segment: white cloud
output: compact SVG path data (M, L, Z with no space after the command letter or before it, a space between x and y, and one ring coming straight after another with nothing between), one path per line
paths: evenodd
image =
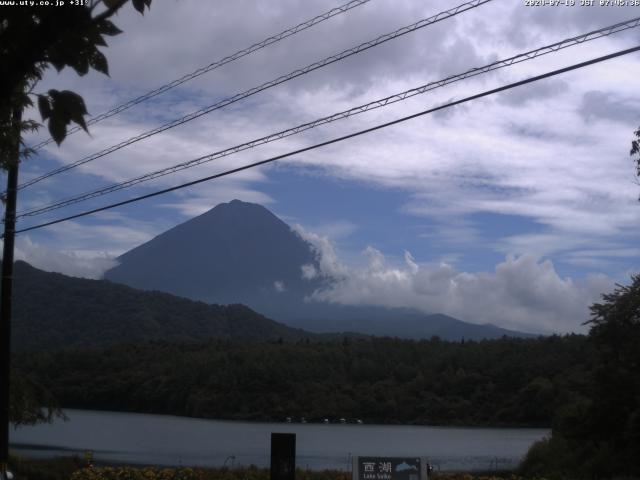
M591 275L580 281L560 277L551 262L531 255L509 256L496 266L494 272L464 272L444 263L437 265L419 265L409 252L405 252L405 265L389 265L381 252L369 246L364 252L369 261L364 268L349 267L340 262L329 239L305 232L301 233L312 243L319 255L320 273L331 280L327 287L314 292L313 299L351 305L373 305L393 307L412 307L429 313L438 312L445 313L469 322L481 324L490 323L506 328L534 332L548 333L585 332L583 324L589 317L589 306L613 288L613 281L605 275Z
M319 276L336 279L346 276L349 270L340 260L332 242L328 237L324 236L305 230L302 226L297 224L291 228L300 235L305 240L310 243L316 254L318 265L318 271L314 268L313 272L304 266L302 268L303 279L306 272L309 279Z
M452 218L443 224L441 223L429 226L425 232L419 234L419 237L426 239L434 245L462 245L466 246L475 244L479 244L482 240L480 229L475 223L458 218ZM410 207L407 208L410 212Z
M336 240L350 236L358 230L358 225L351 221L347 220L338 220L310 227L310 229L322 235Z
M276 202L270 196L247 186L246 182L234 178L230 178L214 184L205 184L192 188L188 194L180 192L177 197L170 202L166 202L161 206L180 212L181 215L187 218L192 218L208 211L221 203L226 203L235 199L247 202L256 203L263 205L269 205Z
M107 252L111 255L117 256L147 241L168 228L167 224L151 221L143 222L117 215L108 215L103 217L101 222L88 226L71 221L49 227L50 243L57 249L63 251L83 251L89 254L96 254L100 252Z
M306 264L301 266L302 274L302 278L306 280L310 280L314 279L318 276L318 272L316 268L313 264Z
M51 272L56 272L75 277L79 277L93 279L100 279L105 271L117 265L117 260L112 256L106 253L95 255L83 255L77 252L71 251L57 251L40 244L34 242L28 237L22 237L17 240L14 256L16 260L22 260L39 269Z

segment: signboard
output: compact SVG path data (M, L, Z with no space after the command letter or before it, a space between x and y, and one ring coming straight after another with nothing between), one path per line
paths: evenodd
M353 480L426 480L426 476L424 471L426 464L421 458L413 457L354 457Z

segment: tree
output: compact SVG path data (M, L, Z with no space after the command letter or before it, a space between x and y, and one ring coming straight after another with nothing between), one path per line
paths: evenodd
M530 476L546 476L550 478L585 478L640 477L640 403L640 328L640 275L634 275L630 285L617 287L612 293L603 295L603 301L591 307L592 318L587 323L591 325L589 339L595 353L594 369L591 374L588 396L564 408L558 415L550 438L533 446L524 462L524 473Z
M631 156L635 156L634 160L636 169L636 176L640 178L640 128L634 132L636 139L632 141L630 153Z
M29 425L44 422L50 422L55 417L66 418L58 406L56 400L48 389L43 386L28 373L17 369L12 369L11 374L11 384L12 386L10 404L10 419L12 424L16 426L23 425Z
M2 199L5 204L5 223L0 306L1 363L0 374L0 474L5 479L8 456L8 434L10 411L11 304L16 201L19 162L33 153L25 144L22 137L24 132L38 129L40 124L33 119L23 120L23 113L36 99L42 120L48 123L49 132L58 145L65 139L68 125L73 122L87 130L84 118L87 112L83 98L71 91L51 89L47 92L35 93L34 89L49 65L59 71L66 67L72 68L81 76L86 74L90 68L108 75L108 61L98 47L107 47L105 36L118 35L121 31L109 20L128 0L86 0L75 2L68 0L65 5L54 5L55 1L45 2L52 5L24 5L4 6L0 8L0 167L7 171L7 189ZM22 392L30 392L22 403L14 399L14 404L28 409L33 406L34 389L25 388ZM142 14L150 5L152 0L132 0L133 7ZM27 412L13 411L14 417L35 420L50 418L50 414L43 417L29 416Z
M616 473L640 476L640 459L637 454L640 450L640 347L640 274L632 277L632 284L625 286L618 286L614 292L603 296L603 302L595 304L591 307L592 314L590 336L597 353L597 366L594 372L593 397L589 414L592 442L605 450L610 450L613 454L609 467Z
M86 5L71 6L67 8L48 6L16 6L0 9L0 152L0 159L4 168L8 166L17 141L11 127L17 127L14 123L16 113L21 113L25 107L32 105L35 96L43 119L48 122L49 133L59 145L65 137L67 127L72 121L86 129L84 117L87 113L82 97L71 91L52 89L45 93L34 94L33 89L48 67L52 66L59 71L68 66L72 68L81 76L87 74L90 68L108 75L108 63L106 57L98 48L107 46L104 36L113 36L122 32L109 20L128 0L106 0L102 2L94 0ZM132 0L133 6L141 13L151 4L151 0ZM34 120L21 121L21 131L37 128L38 124ZM106 8L100 13L94 15L95 10L103 3Z

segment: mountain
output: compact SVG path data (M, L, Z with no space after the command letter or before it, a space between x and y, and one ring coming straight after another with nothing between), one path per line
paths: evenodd
M442 314L428 315L414 310L377 307L344 306L320 302L309 302L304 299L323 285L320 280L302 279L303 265L313 265L317 270L318 262L313 247L270 211L260 205L234 200L216 207L163 233L119 257L119 265L105 273L106 279L144 290L158 290L206 302L223 304L242 303L270 317L293 326L319 332L354 332L410 338L428 338L435 335L447 340L494 338L504 336L528 336L524 333L501 329L492 325L475 325Z
M14 349L20 351L37 351L68 347L107 346L125 344L138 344L152 341L197 343L209 339L224 339L247 342L284 341L292 342L308 338L315 340L328 338L289 327L269 319L242 305L219 306L191 300L160 292L145 292L107 281L73 278L60 274L41 271L24 262L15 262L12 336Z
M318 333L333 332L359 332L377 336L391 336L408 339L429 339L435 336L445 340L476 340L500 338L504 336L511 337L532 338L538 336L522 332L504 329L491 324L473 324L442 314L425 314L417 311L406 309L390 309L366 307L353 307L341 318L321 318L303 319L295 324L299 327L309 331Z
M219 205L207 212L165 232L119 257L119 265L106 272L103 278L144 290L158 290L193 299L220 304L242 303L272 317L295 316L306 310L303 299L317 287L317 283L302 280L302 266L317 263L309 244L292 231L289 226L262 206L234 200Z

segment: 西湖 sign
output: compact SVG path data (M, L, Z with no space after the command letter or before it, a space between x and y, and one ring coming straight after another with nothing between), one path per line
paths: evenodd
M421 458L413 457L355 457L354 461L353 480L425 480L427 475L423 475L423 463Z

